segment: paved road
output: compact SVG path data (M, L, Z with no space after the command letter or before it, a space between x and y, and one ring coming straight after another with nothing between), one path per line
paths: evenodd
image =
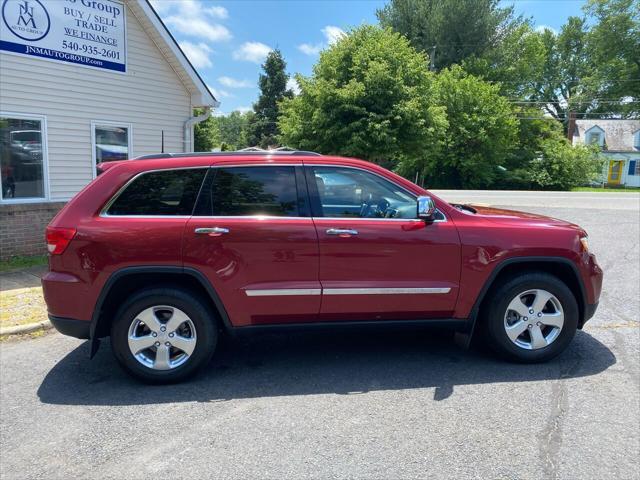
M437 334L267 336L249 341L224 343L207 373L184 385L151 388L134 383L118 369L106 345L90 363L86 343L58 335L0 344L0 477L5 478L190 478L216 477L247 478L408 478L412 477L465 478L639 479L638 459L640 452L640 290L639 267L640 209L627 207L620 195L590 195L588 208L575 194L552 194L560 200L551 204L548 196L489 194L474 193L473 201L504 206L526 200L528 209L577 222L589 230L592 246L606 272L601 308L583 332L579 332L569 350L550 364L527 366L505 364L480 351L463 351ZM443 193L443 197L463 201L469 192Z

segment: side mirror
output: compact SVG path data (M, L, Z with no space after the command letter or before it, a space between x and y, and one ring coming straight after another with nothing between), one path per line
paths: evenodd
M426 221L432 221L434 218L436 210L436 206L431 197L427 196L419 196L417 199L417 217Z

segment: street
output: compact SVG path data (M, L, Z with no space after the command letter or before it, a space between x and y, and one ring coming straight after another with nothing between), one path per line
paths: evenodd
M433 191L444 199L511 207L573 221L588 230L591 247L606 275L597 315L577 335L566 353L544 365L506 364L480 349L463 350L442 332L266 335L249 339L223 341L208 370L186 384L158 387L141 385L120 371L105 340L94 360L90 361L88 343L53 333L34 339L9 340L0 344L0 476L4 479L41 478L303 478L475 478L640 479L640 195L632 193L499 192Z

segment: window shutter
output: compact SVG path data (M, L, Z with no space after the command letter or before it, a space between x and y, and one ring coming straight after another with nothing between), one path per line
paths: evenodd
M628 175L635 175L635 170L636 162L637 161L633 160L629 162Z

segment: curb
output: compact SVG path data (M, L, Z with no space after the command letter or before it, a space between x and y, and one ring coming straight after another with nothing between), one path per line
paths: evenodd
M0 336L13 335L31 333L42 330L47 330L53 328L53 326L49 320L45 320L40 322L23 325L16 326L12 327L0 328Z

